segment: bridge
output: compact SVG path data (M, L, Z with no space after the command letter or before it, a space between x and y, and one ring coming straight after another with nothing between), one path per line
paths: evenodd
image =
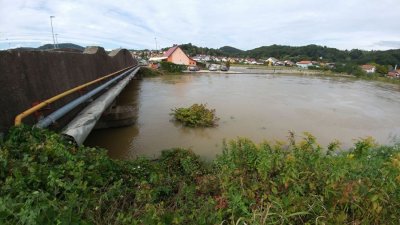
M0 66L1 78L11 85L0 91L3 96L8 89L19 89L20 92L0 101L2 108L14 112L22 107L18 102L25 104L25 110L16 115L6 111L2 111L2 128L10 126L9 122L11 115L15 116L13 124L17 126L26 123L40 128L55 127L63 134L73 138L77 144L81 145L100 119L103 113L110 108L117 97L131 80L136 76L140 68L137 62L127 50L116 50L107 55L103 48L91 47L82 52L68 52L64 50L34 52L16 51L0 52ZM118 67L116 71L103 75L93 74L98 72L113 70ZM49 96L44 100L38 100L37 92L46 94L40 96ZM21 74L26 79L17 81L21 78ZM34 89L21 89L21 86ZM56 90L64 90L55 94L55 89ZM54 72L50 74L40 74L40 72L48 73ZM50 82L42 77L50 78ZM88 82L81 83L82 79ZM13 71L19 71L13 75ZM58 89L53 86L62 87ZM34 93L33 97L28 95ZM60 74L65 75L61 78Z

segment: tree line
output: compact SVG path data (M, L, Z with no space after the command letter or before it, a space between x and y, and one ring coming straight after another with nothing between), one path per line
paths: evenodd
M381 65L387 65L394 66L400 63L400 49L387 50L383 51L374 51L376 50L369 51L356 49L348 50L341 50L324 46L314 45L300 46L298 47L279 45L264 46L245 51L233 47L227 46L217 49L196 46L190 43L179 45L188 55L193 56L198 54L202 54L214 56L221 56L264 59L271 57L277 58L281 60L291 60L296 62L303 60L310 60L328 62L361 64L375 63Z

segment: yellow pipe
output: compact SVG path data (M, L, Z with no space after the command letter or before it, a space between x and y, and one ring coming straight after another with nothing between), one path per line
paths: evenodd
M15 124L16 126L21 124L23 119L28 116L48 105L70 94L96 83L108 78L133 67L134 66L130 66L125 68L97 79L74 88L64 92L46 100L35 106L23 112L15 117Z

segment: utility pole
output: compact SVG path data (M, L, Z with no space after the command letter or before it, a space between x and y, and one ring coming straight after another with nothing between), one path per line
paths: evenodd
M154 39L155 39L156 51L158 51L157 40L156 36Z
M55 16L50 16L51 25L52 35L53 40L53 44L54 50L56 47L55 38L53 26L52 21L53 18L55 18Z
M56 32L55 37L56 43L56 47L59 48L58 38L58 34Z

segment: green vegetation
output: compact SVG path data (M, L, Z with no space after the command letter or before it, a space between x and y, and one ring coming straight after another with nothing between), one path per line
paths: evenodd
M21 126L10 131L0 148L0 224L398 224L400 216L400 146L376 146L371 138L361 139L348 151L339 151L337 142L333 142L325 150L317 144L314 137L307 133L302 140L296 140L294 134L290 134L288 144L280 143L272 144L267 142L257 145L249 140L240 138L224 144L223 151L213 162L205 163L190 151L182 149L174 149L163 151L159 159L155 161L143 158L130 161L122 161L109 159L104 150L84 147L77 147L63 140L61 136L48 131Z
M184 44L180 45L180 47L184 52L190 56L193 56L199 54L204 54L214 56L223 56L224 53L218 49L209 48L205 47L198 47L189 43L188 44ZM168 50L168 48L165 48L164 51Z
M153 69L148 67L140 67L140 69L138 73L139 76L144 77L153 77L162 75L163 73L158 70Z
M79 45L78 45L71 43L60 43L56 45L59 47L57 48L67 48L81 50L79 51L84 51L85 48ZM37 48L43 50L53 49L54 47L54 45L52 44L47 44L43 45Z
M193 105L187 108L176 108L171 110L174 111L170 114L174 116L175 120L181 122L184 126L193 127L209 127L216 126L216 123L218 119L215 114L215 109L207 109L206 105L204 104L193 104Z
M218 49L225 54L232 56L239 56L245 51L229 46L224 46Z
M161 62L160 63L160 68L163 72L170 73L180 73L185 70L186 70L187 66L183 65L180 65L169 62L165 62L163 61Z
M177 72L171 72L161 69L162 70L155 69L148 67L141 67L138 73L141 77L154 77L164 75L179 75L184 74L181 71ZM180 66L179 64L178 66ZM172 71L174 71L173 69Z
M370 63L375 63L386 66L389 65L393 66L400 63L400 49L381 51L365 51L357 49L350 50L341 50L334 48L330 48L325 46L311 45L295 47L290 46L278 45L265 46L245 51L228 46L217 49L198 47L190 43L186 44L180 45L185 52L191 56L198 54L205 54L215 56L244 57L256 58L258 59L263 58L274 57L283 60L291 60L295 62L303 60L326 61L326 62L347 63L351 63L359 65Z
M336 67L332 69L333 72L340 73L346 73L350 75L355 75L353 76L360 77L367 76L366 72L362 70L360 66L355 64L349 63L345 64L339 64L335 66Z

